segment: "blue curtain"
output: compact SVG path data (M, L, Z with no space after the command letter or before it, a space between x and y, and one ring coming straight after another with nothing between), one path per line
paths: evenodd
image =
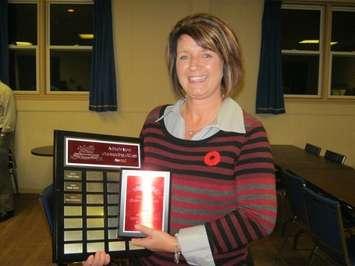
M280 27L281 15L281 1L271 0L265 0L264 5L264 10L262 22L262 40L260 58L259 74L258 79L256 103L256 113L267 113L276 114L285 113L284 100L282 84L281 53L281 31Z
M7 0L3 0L1 1L0 2L0 80L7 84L9 84L9 77L8 58L9 54L8 45L8 2Z
M117 104L116 81L114 57L113 44L112 19L111 8L111 0L94 0L94 39L92 59L90 97L89 110L98 112L113 111L117 111Z

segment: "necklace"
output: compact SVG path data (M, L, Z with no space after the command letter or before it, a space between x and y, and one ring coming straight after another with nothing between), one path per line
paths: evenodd
M187 134L191 137L196 133L202 129L197 129L195 130L187 130Z

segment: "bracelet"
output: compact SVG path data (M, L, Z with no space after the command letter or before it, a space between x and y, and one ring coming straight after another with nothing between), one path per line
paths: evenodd
M182 253L179 249L178 246L175 248L174 255L174 262L177 264L179 264L180 260L180 255L181 257Z

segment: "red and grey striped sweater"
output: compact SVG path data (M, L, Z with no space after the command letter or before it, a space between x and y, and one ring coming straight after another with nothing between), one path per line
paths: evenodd
M171 172L170 232L174 234L181 228L202 224L205 226L213 256L216 265L237 265L245 261L247 254L247 246L249 242L263 237L271 233L274 227L276 219L276 198L273 162L270 148L265 131L261 123L250 115L244 112L244 119L246 130L245 134L220 131L207 139L196 141L178 139L168 133L164 125L163 119L158 122L155 121L164 113L165 106L161 106L154 109L148 116L141 132L141 136L143 144L143 164L145 169L156 170L167 170ZM172 254L164 253L154 254L142 260L143 265L175 265Z

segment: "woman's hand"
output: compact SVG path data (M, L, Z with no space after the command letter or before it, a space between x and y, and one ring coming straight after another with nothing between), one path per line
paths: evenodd
M109 254L107 254L103 251L99 251L94 254L95 255L91 255L85 260L82 265L85 266L99 266L108 265L110 262L110 258Z
M146 237L142 238L136 238L132 239L132 244L134 245L143 247L148 249L152 251L161 252L175 252L178 246L178 244L177 239L173 236L172 236L167 233L147 227L143 225L136 225L135 228L140 231L146 235Z

